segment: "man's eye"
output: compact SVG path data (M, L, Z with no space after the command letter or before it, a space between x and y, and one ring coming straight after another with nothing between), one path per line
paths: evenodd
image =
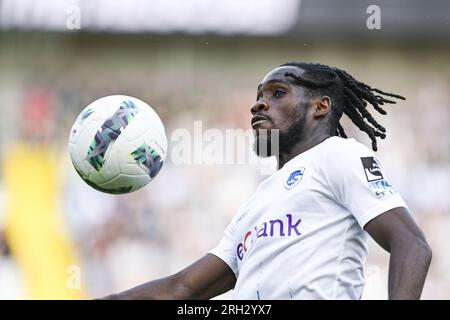
M280 97L285 94L285 92L279 89L277 89L276 91L275 89L274 96L276 97Z

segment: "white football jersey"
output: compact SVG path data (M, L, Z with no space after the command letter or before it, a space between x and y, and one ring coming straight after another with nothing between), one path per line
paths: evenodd
M353 139L331 137L316 146L296 156L258 186L255 192L239 209L236 215L228 226L219 245L209 252L224 260L235 273L237 280L232 298L239 299L360 299L363 291L364 281L363 267L367 253L367 235L363 228L373 218L395 207L406 207L405 202L389 182L378 160L370 149Z

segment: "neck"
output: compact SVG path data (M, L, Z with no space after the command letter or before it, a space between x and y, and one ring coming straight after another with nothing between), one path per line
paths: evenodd
M278 167L280 169L290 160L296 156L314 147L322 142L332 136L328 133L321 133L315 134L308 137L299 142L287 153L282 153L277 157Z

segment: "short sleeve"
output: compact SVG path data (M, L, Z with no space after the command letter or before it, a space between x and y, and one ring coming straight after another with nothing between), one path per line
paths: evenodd
M221 240L217 246L208 252L218 257L226 263L230 267L237 277L238 270L237 263L236 247L234 239L235 231L235 223L234 219L226 228L223 236Z
M379 159L374 154L370 149L353 139L339 139L339 143L333 144L329 149L324 159L323 172L335 198L338 202L351 212L362 229L371 220L377 216L387 211L396 207L407 207L401 196L391 183L386 174Z

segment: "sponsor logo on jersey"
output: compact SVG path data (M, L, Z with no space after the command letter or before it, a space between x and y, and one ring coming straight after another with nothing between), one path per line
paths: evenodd
M246 232L243 238L243 241L237 245L236 249L236 253L239 260L242 260L249 249L254 243L258 238L264 238L300 236L301 234L298 228L302 220L300 218L294 221L292 214L286 214L284 219L277 219L266 221L250 230Z
M383 179L383 177L379 163L378 163L374 157L361 157L361 159L365 174L368 182L379 180Z
M381 198L387 194L394 194L397 192L391 184L384 177L382 173L380 165L374 157L361 157L361 159L367 181L369 186L372 190L377 198Z
M305 169L306 168L302 167L292 172L287 179L284 186L287 190L291 189L297 185L301 180L303 176Z
M382 180L378 180L370 182L369 181L369 186L375 194L377 198L379 198L383 197L387 193L392 195L396 193L397 193L392 184L391 184L385 179L380 179Z

